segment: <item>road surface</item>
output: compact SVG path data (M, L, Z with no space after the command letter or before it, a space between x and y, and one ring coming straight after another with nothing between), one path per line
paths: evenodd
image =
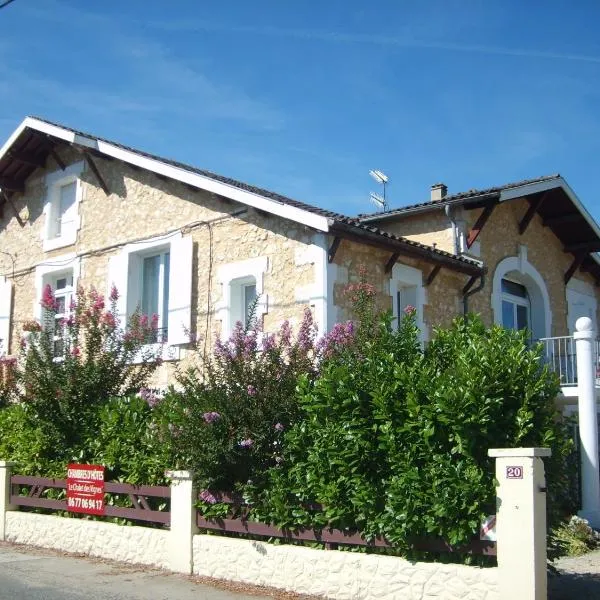
M188 578L145 567L134 567L94 560L61 555L55 552L0 544L0 600L258 600L277 597L291 597L283 595L251 595L214 587L193 581Z

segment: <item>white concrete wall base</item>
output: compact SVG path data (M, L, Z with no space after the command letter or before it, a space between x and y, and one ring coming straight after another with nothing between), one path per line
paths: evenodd
M126 526L96 521L9 511L6 515L6 526L5 537L6 541L25 544L109 559L131 564L141 564L169 568L169 558L167 552L168 531L142 527Z
M204 576L278 588L298 593L320 595L333 600L391 600L401 598L405 600L499 600L497 568L483 568L435 563L414 563L395 557L339 551L328 551L291 545L274 545L263 542L206 535L195 535L193 540L194 574Z

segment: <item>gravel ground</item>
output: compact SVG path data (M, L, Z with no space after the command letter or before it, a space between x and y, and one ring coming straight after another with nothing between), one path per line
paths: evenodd
M549 600L600 600L600 550L578 557L567 557L557 560L553 565L559 570L560 575L550 575L548 580Z

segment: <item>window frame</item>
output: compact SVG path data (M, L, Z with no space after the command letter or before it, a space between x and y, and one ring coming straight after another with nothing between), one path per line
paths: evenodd
M77 234L81 225L81 221L79 213L79 205L82 199L83 189L80 177L84 170L85 163L81 161L68 166L63 170L56 171L47 175L45 180L46 186L46 201L44 206L45 224L43 231L43 251L48 251L75 244L77 239ZM61 190L64 186L75 183L75 197L73 209L73 218L68 227L62 228L59 235L55 235L54 222L58 219L61 203Z
M139 356L134 359L134 363L142 362L144 353L153 353L167 361L180 360L182 351L181 346L189 343L192 326L192 293L194 250L194 242L191 236L183 236L180 231L147 239L141 242L128 243L109 259L109 271L107 279L107 295L114 284L120 293L117 302L117 316L122 328L141 301L142 263L143 258L152 256L166 251L170 252L168 313L164 317L168 325L168 339L149 343L144 346ZM138 262L138 273L133 273L131 269L134 262Z
M81 259L73 254L69 254L56 257L49 263L38 265L35 270L35 286L34 315L39 322L44 326L44 310L41 303L44 287L50 283L54 293L56 281L64 277L71 277L71 285L65 287L65 313L61 313L61 319L69 313L70 299L74 298L80 276L81 264ZM53 333L53 341L57 341L62 336L57 336ZM63 359L61 355L54 358L57 362ZM55 316L55 323L59 318ZM53 332L56 326L54 324Z
M222 291L221 299L215 304L216 318L221 320L221 336L225 339L229 337L233 331L236 321L243 321L243 303L242 286L252 283L256 284L256 293L258 300L256 307L255 317L259 323L268 312L269 300L264 288L264 276L269 270L269 257L258 257L220 266L217 272L217 282L221 285Z
M416 305L415 306L416 311L415 320L417 326L419 330L419 339L423 345L428 339L428 329L424 320L424 306L427 302L427 298L426 289L423 284L423 275L421 270L401 263L396 263L392 269L392 274L390 280L390 294L392 298L392 309L396 327L399 327L401 317L399 303L399 296L402 289L411 288L415 288Z
M522 283L518 281L510 279L508 276L501 279L501 295L502 307L506 301L512 305L513 313L513 322L516 327L508 327L504 322L504 314L502 310L502 323L503 327L517 330L518 331L525 329L530 332L532 331L532 305L530 296L526 286ZM525 296L521 296L502 290L502 285L505 281L511 283L515 284L525 289ZM527 324L525 328L518 328L518 316L517 307L519 306L527 308Z

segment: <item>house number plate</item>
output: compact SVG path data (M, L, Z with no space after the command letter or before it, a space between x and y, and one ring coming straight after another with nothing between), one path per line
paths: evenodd
M523 479L523 467L521 466L507 466L506 469L506 478L509 479Z

